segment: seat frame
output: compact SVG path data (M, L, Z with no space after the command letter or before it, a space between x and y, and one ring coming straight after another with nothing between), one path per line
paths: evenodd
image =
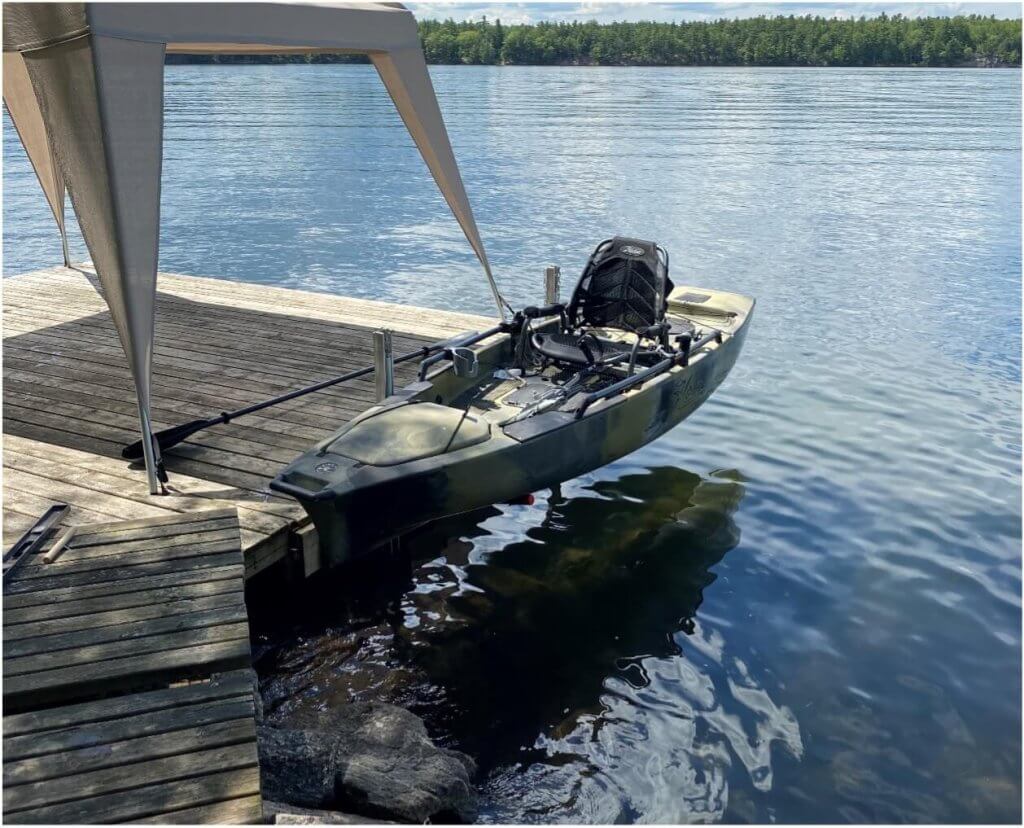
M566 309L565 324L570 329L589 327L624 330L630 333L639 333L663 323L667 308L667 298L673 287L669 274L669 256L667 251L656 243L622 237L615 237L601 241L590 256L576 285ZM589 302L588 280L593 280L595 269L604 261L603 256L612 249L625 247L632 243L653 247L660 271L654 274L656 280L653 313L653 317L649 318L646 325L626 325L620 317L618 323L611 320L596 321L587 317L594 312L588 308ZM618 297L618 302L627 304L625 297ZM636 315L641 314L635 308L629 307Z
M642 243L653 245L663 273L655 274L661 282L656 288L654 324L636 328L625 324L604 324L597 326L585 319L586 305L584 286L591 277L600 257L612 247L625 245L636 240L616 237L601 242L590 256L568 304L558 303L539 308L533 307L525 308L523 313L527 320L553 316L560 316L560 330L556 333L532 333L531 340L532 347L547 360L554 363L582 366L600 366L623 362L625 353L630 353L629 365L631 374L645 340L650 340L658 346L667 346L670 326L665 320L667 308L667 296L673 285L668 275L669 259L667 251L659 245L647 242ZM613 341L600 338L595 332L602 329L617 330L636 335L637 340L630 349L627 343L602 358L595 355L593 346L588 347L588 340L602 350ZM548 346L546 341L552 337L577 336L578 355L569 355L566 350L573 347L562 340L556 347Z

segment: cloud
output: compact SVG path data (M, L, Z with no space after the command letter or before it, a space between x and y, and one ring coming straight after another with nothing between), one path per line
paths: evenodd
M756 2L711 3L707 2L601 2L594 0L579 2L531 2L489 3L470 0L430 0L430 2L412 2L407 4L419 18L434 19L477 20L484 16L490 19L500 18L504 23L532 23L544 21L595 20L599 22L652 20L661 22L783 15L815 15L840 18L874 16L884 12L891 15L899 13L909 17L979 14L1019 19L1021 15L1021 5L1017 3L987 2L855 2L839 3L817 2L785 2L774 3Z

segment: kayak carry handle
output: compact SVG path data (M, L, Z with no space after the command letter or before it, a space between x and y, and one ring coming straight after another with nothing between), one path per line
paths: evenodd
M269 486L272 490L287 494L300 500L319 501L327 500L333 498L333 493L328 487L315 492L282 480L275 479L270 481Z

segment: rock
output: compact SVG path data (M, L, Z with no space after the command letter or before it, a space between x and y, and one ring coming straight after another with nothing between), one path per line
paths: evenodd
M259 736L264 795L271 799L314 809L340 808L375 817L393 818L421 823L438 816L471 819L475 812L475 794L471 780L476 771L474 760L460 752L437 747L431 740L421 719L401 707L377 702L356 702L326 711L301 714L275 726L261 726Z
M439 814L452 814L464 817L472 814L474 794L470 779L473 768L472 760L456 752L439 749L430 740L421 720L402 708L372 704L358 716L351 749L344 751L336 779L337 791L344 801L353 803L368 814L384 814L421 823Z
M337 739L333 734L312 730L302 730L260 726L257 731L262 792L269 799L311 808L321 808L329 805L335 800L335 775L338 761L335 752Z
M274 801L263 800L263 815L270 824L290 824L295 825L314 824L356 825L371 824L396 824L394 823L341 812L301 808Z

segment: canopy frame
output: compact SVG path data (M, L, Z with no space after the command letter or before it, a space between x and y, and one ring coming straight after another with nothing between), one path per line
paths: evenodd
M65 188L71 200L135 382L150 493L158 494L167 478L152 432L150 406L159 234L163 114L163 77L165 52L211 53L234 52L334 52L366 54L373 64L420 153L483 268L501 318L507 306L496 285L450 143L420 44L415 20L409 11L395 3L8 3L4 3L4 100L61 232L65 263L69 261L64 213Z

